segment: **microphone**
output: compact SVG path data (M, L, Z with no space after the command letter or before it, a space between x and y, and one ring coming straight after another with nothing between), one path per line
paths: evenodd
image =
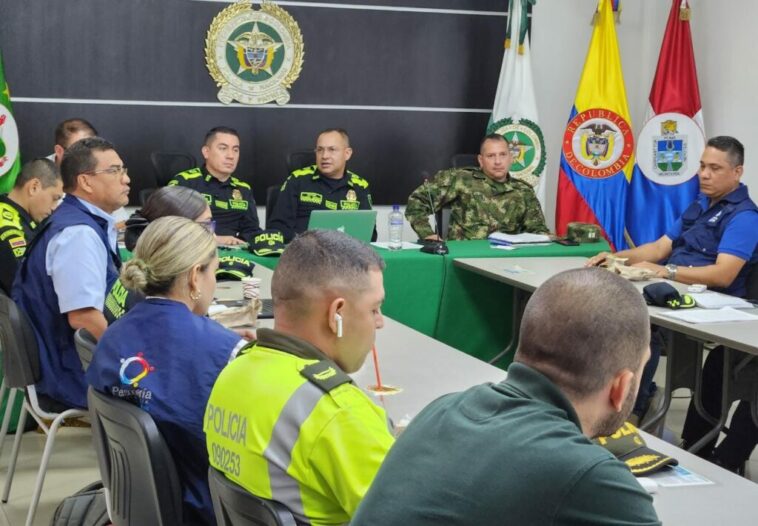
M429 201L431 207L435 233L440 240L438 241L424 240L420 240L423 245L420 251L426 253L440 255L445 255L449 253L449 250L444 240L442 240L441 232L436 217L436 211L433 198L429 186L429 179L425 171L423 185L425 187Z

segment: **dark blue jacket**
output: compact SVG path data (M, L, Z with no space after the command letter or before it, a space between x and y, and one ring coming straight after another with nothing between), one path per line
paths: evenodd
M749 197L747 186L741 185L710 208L708 198L703 196L687 208L682 216L682 234L673 242L672 249L668 262L678 265L700 267L714 264L719 254L719 246L729 223L737 214L747 211L758 212L758 208ZM744 297L746 293L746 278L753 265L758 263L758 251L754 250L752 255L730 286L719 290L728 294Z
M88 383L98 390L130 401L150 413L172 452L182 484L184 507L184 524L214 524L212 504L207 481L208 463L203 426L204 413L211 390L218 375L229 360L232 352L241 341L240 336L208 318L193 314L184 304L164 298L149 298L138 304L108 328L99 342L86 375Z
M68 406L86 408L86 384L81 363L74 344L74 331L69 324L67 315L59 312L59 302L52 281L46 270L46 255L49 242L65 228L77 225L86 225L94 229L107 249L108 257L102 262L106 267L106 282L102 284L105 293L117 279L121 263L119 255L109 247L107 220L92 214L75 196L67 195L46 223L41 227L29 249L15 279L12 292L13 299L27 314L34 328L39 349L41 379L37 386L38 391ZM70 269L74 274L78 269Z

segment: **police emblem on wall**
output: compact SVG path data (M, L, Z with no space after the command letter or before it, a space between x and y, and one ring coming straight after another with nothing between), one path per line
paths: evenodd
M623 117L612 111L606 109L594 108L578 114L570 121L565 131L562 149L565 157L571 168L577 173L587 178L598 179L610 177L622 171L631 160L634 150L634 141L630 125Z
M222 10L214 19L207 33L205 51L207 67L211 76L219 87L218 98L223 104L229 104L235 100L245 104L264 104L274 101L280 105L286 104L290 98L288 90L301 73L304 54L304 45L299 26L289 13L275 4L264 0L258 10L254 9L252 2L248 0L241 0Z
M516 122L509 117L488 125L487 134L496 133L502 135L506 140L512 155L513 161L510 172L513 177L527 182L534 187L538 185L545 166L546 158L546 153L542 131L536 123L527 119L521 119Z
M19 153L19 144L18 131L15 119L8 109L0 103L0 178L12 169Z
M638 164L645 177L656 183L666 185L677 185L687 181L697 174L701 155L705 147L705 136L699 125L692 119L682 114L676 113L664 113L652 117L644 126L639 136L636 155Z

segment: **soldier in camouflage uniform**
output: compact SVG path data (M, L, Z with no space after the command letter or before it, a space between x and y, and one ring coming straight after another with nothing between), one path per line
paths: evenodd
M423 184L409 196L405 216L421 239L438 239L429 224L428 216L445 207L451 208L448 238L456 240L471 239L484 239L495 231L513 234L524 232L537 233L547 233L548 229L540 205L532 188L528 183L511 178L509 172L512 162L512 154L505 139L496 133L484 138L480 146L479 168L455 168L440 171L432 180Z

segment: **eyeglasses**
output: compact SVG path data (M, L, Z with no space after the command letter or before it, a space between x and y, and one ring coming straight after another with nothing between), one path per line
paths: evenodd
M211 219L212 220L201 221L196 222L205 228L211 233L215 233L215 231L216 221Z
M94 175L102 174L103 173L120 177L128 175L128 170L126 166L122 165L123 166L112 166L106 169L84 172L83 173Z

